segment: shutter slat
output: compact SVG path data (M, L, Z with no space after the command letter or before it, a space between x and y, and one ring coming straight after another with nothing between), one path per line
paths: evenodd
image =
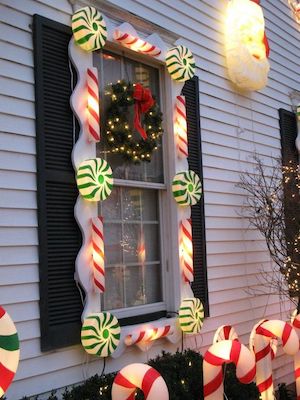
M73 146L73 117L69 102L71 91L71 83L73 79L69 67L68 46L71 35L70 28L37 15L34 15L34 43L35 65L37 154L38 194L39 238L41 347L43 351L80 343L80 336L82 305L79 293L74 280L75 262L81 243L81 235L74 217L74 205L78 196L71 159L71 154Z
M200 298L205 308L205 313L207 317L209 313L207 274L206 249L205 227L204 204L204 193L202 196L201 201L195 205L191 207L192 230L193 240L194 281L192 287L195 297ZM199 84L198 77L194 77L194 78L186 82L183 88L182 94L185 96L186 102L187 125L188 131L188 148L189 154L188 158L189 168L198 174L201 179L203 186L202 156L201 145L200 115L199 114Z

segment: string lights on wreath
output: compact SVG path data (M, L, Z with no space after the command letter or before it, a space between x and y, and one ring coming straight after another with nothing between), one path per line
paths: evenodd
M109 90L105 91L105 95L110 97L110 103L106 112L105 130L107 142L112 152L123 155L125 159L138 163L142 161L151 161L153 152L157 150L159 145L160 139L163 133L162 122L162 114L158 105L151 93L150 89L145 88L140 84L133 84L123 80L109 86ZM129 121L133 115L133 124ZM140 139L135 138L139 133Z

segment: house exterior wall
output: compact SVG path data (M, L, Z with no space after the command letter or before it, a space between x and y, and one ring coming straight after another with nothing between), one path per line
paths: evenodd
M261 268L270 266L270 259L263 240L239 215L245 196L236 186L241 171L252 167L250 157L254 150L264 157L266 165L270 165L272 156L280 156L280 139L278 117L278 108L291 109L289 91L300 90L300 33L290 11L287 0L262 0L266 21L266 29L271 48L269 84L263 91L250 93L239 93L229 82L225 65L223 40L224 16L227 0L153 0L149 3L142 0L112 0L106 3L115 5L169 30L182 38L182 42L192 50L198 67L196 72L200 80L200 107L203 157L210 314L197 340L188 340L185 345L197 348L203 353L212 340L215 329L225 323L233 324L246 345L254 323L263 318L287 318L290 305L281 302L277 296L250 296L248 289L257 283L257 273ZM21 340L21 361L13 384L7 393L8 400L16 399L82 381L86 377L101 371L102 361L90 361L86 365L86 356L80 345L45 353L40 352L38 248L37 221L34 80L32 32L32 16L36 13L69 26L72 8L67 0L0 0L0 116L1 120L0 139L0 302L15 321ZM145 362L150 357L161 351L163 345L165 349L173 350L177 347L162 341L147 354L132 348L119 359L109 360L105 371L115 370L133 361ZM292 362L280 352L274 363L274 377L279 381L291 381Z

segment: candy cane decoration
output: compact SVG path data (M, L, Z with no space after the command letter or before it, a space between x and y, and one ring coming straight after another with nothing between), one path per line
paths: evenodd
M222 364L234 362L236 366L236 374L241 383L249 383L255 378L255 360L254 355L250 352L246 346L235 340L223 340L223 341L213 344L204 355L203 366L203 374L204 396L204 400L223 400L223 394L224 390L223 385L223 379Z
M98 72L97 68L91 67L93 68L87 68L87 93L88 91L87 104L88 113L87 117L88 131L88 135L89 141L94 142L100 142L100 123L99 104L99 100L98 77Z
M237 333L233 327L229 325L221 325L216 331L213 339L213 343L217 343L224 340L238 340L238 336Z
M182 274L185 282L191 283L194 279L193 255L192 231L192 226L191 219L183 219L180 223L180 257Z
M142 344L142 345L147 344L153 341L161 338L166 337L174 333L174 328L169 325L165 325L167 326L155 328L151 328L147 330L138 332L139 333L133 333L126 336L124 341L127 346Z
M254 354L254 339L256 335L256 329L263 323L268 321L267 319L263 319L258 322L258 323L254 325L250 334L249 341L249 348ZM270 351L271 355L271 359L273 360L276 356L278 348L278 340L277 338L273 338L269 341L269 345L266 351Z
M137 387L143 391L146 400L169 400L169 396L168 389L164 380L158 372L153 368L145 364L137 363L133 364L130 364L119 371L114 380L112 387L112 400L134 400Z
M254 348L256 363L256 384L261 394L261 400L271 400L275 399L274 392L272 374L272 367L271 360L272 360L270 348L270 341L275 338L282 339L283 349L286 354L295 355L299 349L299 340L296 332L291 325L280 320L272 320L264 322L257 327L255 331L254 342Z
M103 223L103 217L92 218L92 243L93 265L93 272L94 290L99 293L103 293L105 290L105 273L104 250L104 246Z
M187 131L186 108L185 96L177 96L176 100L175 109L175 122L174 129L176 137L177 145L177 153L179 158L186 158L188 155L188 148Z
M298 350L294 357L294 371L296 384L297 400L300 400L300 350ZM293 327L295 330L298 336L298 337L300 341L300 314L298 314L297 309L293 312L291 320Z
M135 51L154 57L158 57L161 53L161 49L158 47L150 43L132 35L128 33L120 31L121 30L117 29L114 32L114 40L115 40L122 45Z

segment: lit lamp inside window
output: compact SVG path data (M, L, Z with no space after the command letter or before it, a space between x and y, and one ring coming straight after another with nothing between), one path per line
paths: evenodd
M268 54L269 50L265 33L265 26L263 13L258 0L231 0L228 4L225 29L225 47L228 70L230 79L240 88L250 90L258 90L266 87L269 69Z

